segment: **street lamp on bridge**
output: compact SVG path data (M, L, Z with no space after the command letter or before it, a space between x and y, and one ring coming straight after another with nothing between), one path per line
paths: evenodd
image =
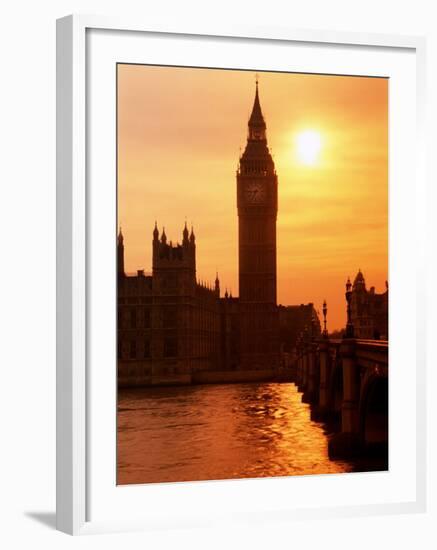
M346 283L346 291L345 295L347 303L347 320L346 331L345 338L354 338L354 328L351 319L351 303L352 289L352 285L349 276Z
M323 303L323 307L322 309L324 321L324 324L323 337L326 338L328 337L327 324L327 311L328 313L326 298Z

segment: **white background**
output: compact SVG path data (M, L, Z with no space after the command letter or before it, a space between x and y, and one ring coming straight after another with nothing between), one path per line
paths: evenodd
M308 0L301 2L266 0L206 2L185 1L181 2L88 1L18 2L2 7L0 108L1 164L1 187L0 216L2 243L1 286L1 392L0 495L1 515L0 544L5 548L91 548L95 546L137 548L298 548L381 548L388 545L398 548L434 548L437 543L437 498L436 477L430 467L429 513L424 515L362 519L303 521L225 527L213 531L191 530L72 538L54 531L55 461L55 166L55 19L71 12L141 15L159 23L169 18L182 26L196 20L198 24L213 17L215 24L243 24L284 25L299 28L414 34L428 34L428 125L430 158L436 157L437 91L437 16L433 11L433 1L417 0L413 3L369 0L365 3L337 0ZM437 302L431 283L428 290L431 324L429 328L428 363L428 388L436 388L437 353L430 348L437 327L435 311ZM436 437L437 408L430 389L429 465L437 464ZM430 172L430 215L436 206L436 171L433 166ZM428 281L437 281L434 252Z

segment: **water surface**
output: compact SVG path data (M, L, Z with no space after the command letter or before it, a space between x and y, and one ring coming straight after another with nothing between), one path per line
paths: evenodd
M327 451L328 440L323 425L310 420L310 406L301 402L301 395L293 383L261 383L257 384L211 385L124 390L119 393L118 412L118 484L247 478L348 472L360 469L356 463L330 460Z

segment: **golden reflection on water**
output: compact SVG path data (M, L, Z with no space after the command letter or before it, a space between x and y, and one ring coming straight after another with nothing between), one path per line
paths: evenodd
M294 384L263 383L259 384L213 385L161 388L150 388L120 392L118 405L117 484L228 479L335 473L353 471L353 463L329 460L327 449L328 440L322 425L311 420L309 406L301 402L301 395Z

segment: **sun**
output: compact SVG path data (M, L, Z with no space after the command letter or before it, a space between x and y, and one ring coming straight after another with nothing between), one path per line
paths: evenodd
M314 130L305 130L300 132L296 136L296 151L299 162L303 164L312 166L318 163L322 144L321 136L320 133Z

